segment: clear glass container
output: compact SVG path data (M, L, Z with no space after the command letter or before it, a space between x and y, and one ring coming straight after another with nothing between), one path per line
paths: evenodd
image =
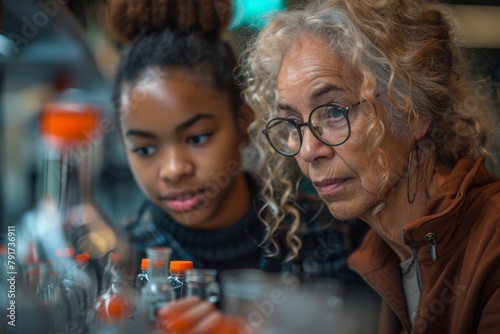
M119 323L123 322L130 318L134 315L135 305L135 301L133 297L132 289L129 282L127 282L122 276L118 276L112 279L110 286L107 291L100 295L95 306L95 310L98 321L102 323L114 322Z
M214 303L218 302L220 298L220 287L216 280L217 272L215 269L193 269L186 271L185 281L186 287L186 296L198 296L202 299L207 300Z
M66 235L78 252L88 252L92 258L101 258L111 251L121 251L119 242L125 239L119 239L116 230L108 219L95 204L92 199L92 194L94 183L97 178L95 174L95 161L97 150L103 143L95 138L103 137L99 124L102 118L100 109L95 106L81 103L67 102L48 103L43 109L40 119L40 131L46 145L50 150L51 158L47 167L52 169L52 173L57 180L44 180L46 187L58 186L58 189L52 189L51 192L58 192L59 202L55 204L60 208L61 215L64 224L63 228Z
M193 262L186 260L177 260L173 261L170 261L170 271L169 282L175 293L177 299L184 297L186 295L185 280L185 272L188 270L193 269Z
M141 271L137 276L135 280L135 287L139 295L144 286L148 284L150 280L149 281L149 276L147 272L149 267L149 259L144 257L141 261Z
M49 328L48 332L58 333L68 331L68 324L75 325L71 328L71 332L85 332L88 307L86 289L90 289L87 273L79 268L73 254L66 254L63 250L72 249L79 253L87 251L95 257L99 256L103 238L108 239L105 248L117 247L117 239L110 224L102 219L75 211L75 206L89 202L91 180L90 163L94 147L89 135L97 129L101 114L99 107L80 103L55 102L44 105L39 118L38 165L37 174L36 202L33 209L25 214L19 226L18 241L18 255L20 271L24 273L19 280L19 291L29 303L19 302L18 312L26 319L37 318L37 325L41 328ZM49 316L36 317L34 312L44 313L45 310ZM30 305L42 305L39 311L34 311ZM110 237L103 237L103 231L108 230Z
M146 251L149 262L149 267L147 272L149 279L149 283L145 285L141 291L139 299L138 316L138 321L142 321L145 329L151 333L156 331L156 318L158 310L169 303L175 300L175 294L170 286L168 278L169 274L169 262L172 249L168 247L148 247Z

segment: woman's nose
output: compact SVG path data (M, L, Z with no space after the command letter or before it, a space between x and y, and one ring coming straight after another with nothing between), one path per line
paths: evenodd
M302 145L298 155L299 158L307 162L311 163L320 159L324 158L328 158L332 155L334 150L329 146L323 143L316 138L309 128L304 128L302 135Z
M185 151L173 148L169 148L171 149L166 150L161 159L159 171L159 177L164 180L170 183L174 183L180 180L185 177L193 174L194 170L194 165L189 156Z

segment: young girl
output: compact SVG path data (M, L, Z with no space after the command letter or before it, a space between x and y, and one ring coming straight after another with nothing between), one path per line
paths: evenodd
M149 200L126 228L138 255L134 261L137 268L147 246L167 246L173 248L171 259L193 260L195 268L212 268L220 271L237 268L257 268L269 271L289 271L303 278L318 276L349 278L354 275L345 267L345 257L356 246L362 234L353 231L364 228L364 224L355 222L335 222L321 202L315 198L297 198L297 204L283 203L283 219L289 222L286 230L271 230L265 222L266 211L274 209L258 201L259 186L248 173L243 171L240 151L246 140L248 126L252 119L252 113L242 102L233 74L236 63L230 47L221 37L229 19L228 15L221 17L211 1L150 1L149 5L133 0L117 0L110 3L110 28L121 41L132 41L124 51L120 59L114 87L114 103L119 116L126 153L134 178ZM300 239L293 236L298 230Z

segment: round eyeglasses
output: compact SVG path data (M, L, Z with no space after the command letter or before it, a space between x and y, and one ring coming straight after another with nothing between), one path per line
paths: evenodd
M262 131L273 148L280 154L287 157L292 157L298 154L301 148L303 139L303 127L307 126L315 137L322 143L329 146L338 146L346 142L350 135L350 124L348 114L350 109L366 101L365 99L350 106L343 107L333 104L328 104L319 106L312 110L309 116L309 121L300 123L298 119L290 118L275 118L269 121L266 126Z

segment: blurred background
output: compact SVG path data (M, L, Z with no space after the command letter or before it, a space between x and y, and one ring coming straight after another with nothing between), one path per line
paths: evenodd
M107 119L115 121L110 98L112 79L121 46L110 37L106 29L107 0L3 0L1 8L0 61L0 213L1 233L7 232L7 226L17 224L26 212L34 207L37 199L37 165L38 119L42 106L47 102L59 99L66 99L99 105ZM94 161L97 172L93 195L97 204L114 223L135 211L142 201L142 196L135 184L129 171L116 125L109 125L89 140L98 154ZM473 57L476 70L491 79L497 102L496 109L500 112L500 0L443 0L456 15L458 29L462 32L464 46ZM279 1L239 0L234 3L241 7L238 16L227 33L227 37L236 50L260 28L251 17L261 11L280 9L301 4L301 0Z

